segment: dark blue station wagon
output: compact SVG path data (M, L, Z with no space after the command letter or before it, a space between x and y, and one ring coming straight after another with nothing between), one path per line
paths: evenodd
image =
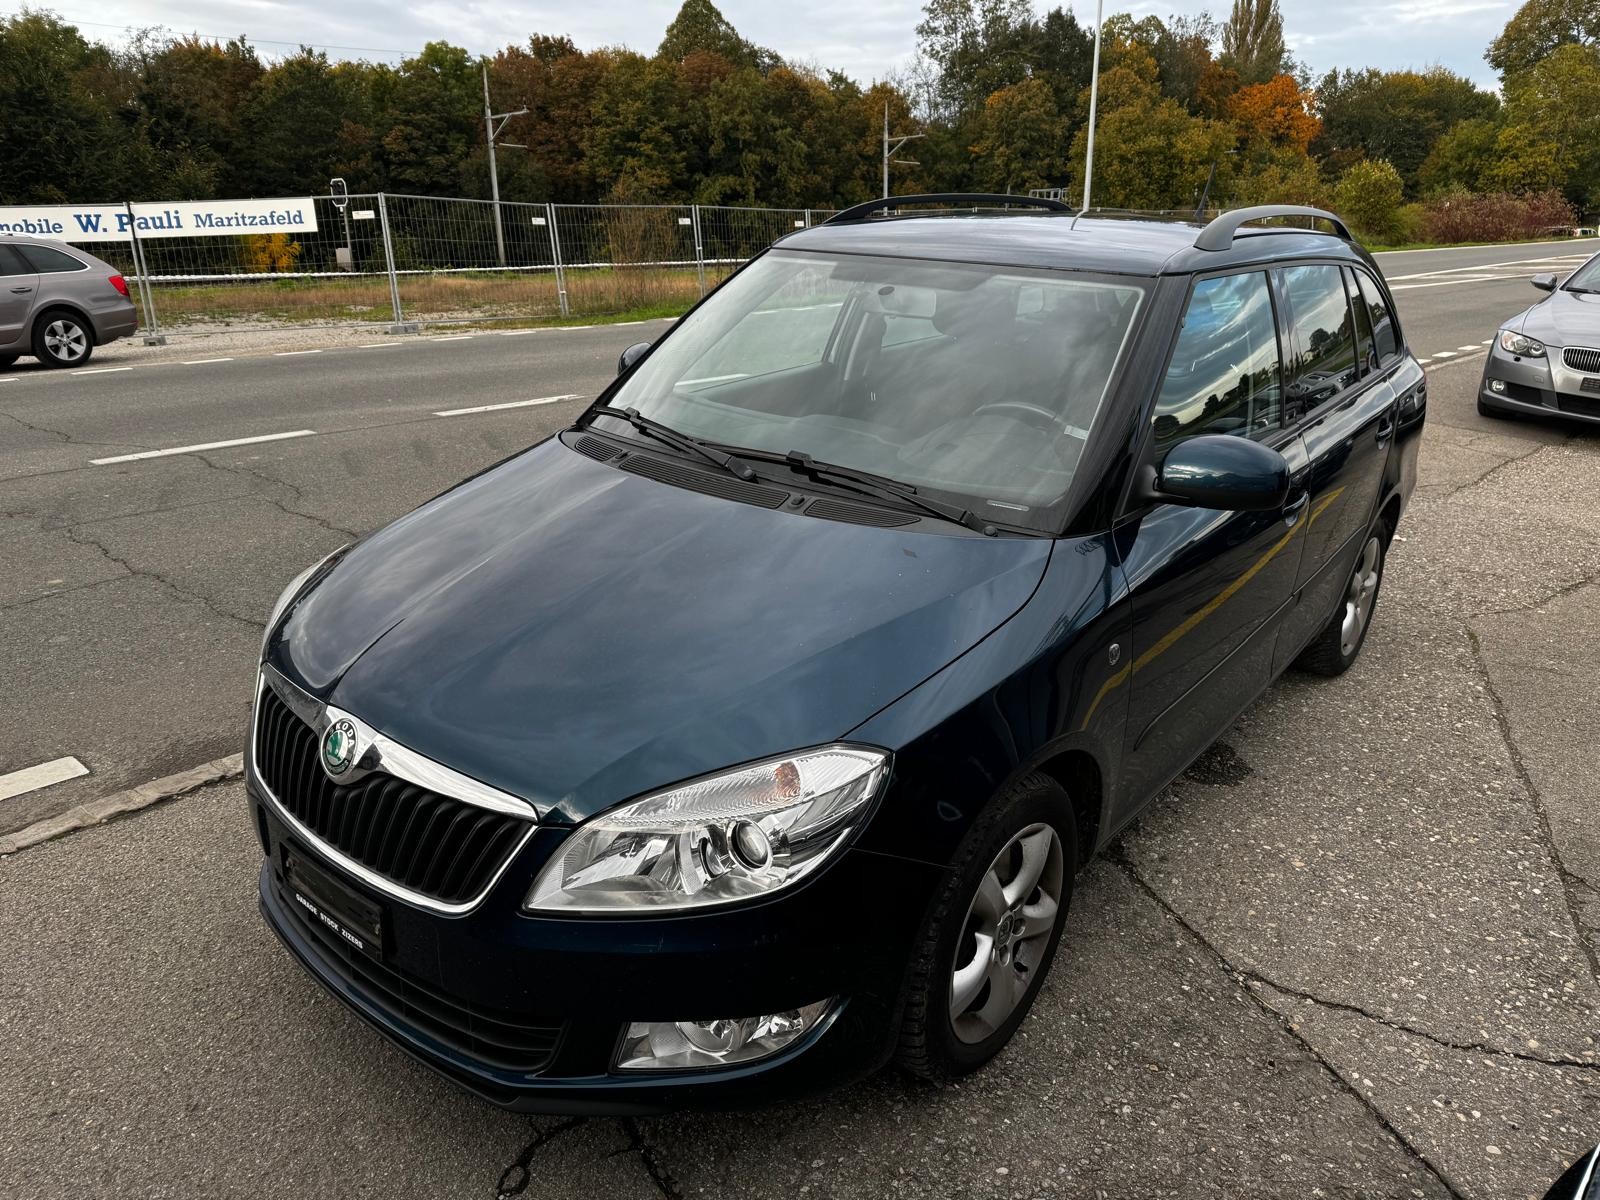
M1051 965L1077 872L1290 664L1331 676L1351 666L1371 625L1388 546L1414 484L1426 389L1376 265L1329 213L1276 207L1235 211L1206 224L1079 216L1050 201L938 196L875 202L783 239L728 280L655 344L630 347L617 378L573 427L486 471L312 568L287 588L267 627L247 762L265 919L313 976L419 1059L481 1096L521 1110L618 1113L762 1103L833 1085L890 1061L937 1080L976 1070L1013 1037ZM914 204L1012 204L1010 210L906 214ZM1327 221L1331 234L1259 222L1288 215Z

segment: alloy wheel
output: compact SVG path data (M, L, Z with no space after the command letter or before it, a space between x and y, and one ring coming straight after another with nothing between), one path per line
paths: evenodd
M1378 536L1369 537L1347 588L1343 617L1340 628L1340 652L1347 657L1353 655L1359 646L1372 610L1378 586L1381 557L1381 547Z
M68 364L79 361L87 354L88 340L85 330L76 322L68 319L56 319L45 328L44 341L46 349L57 361Z
M968 911L956 948L950 987L950 1018L954 1032L961 1041L972 1045L995 1035L1016 1010L1041 964L1060 915L1065 875L1065 858L1060 837L1049 823L1034 823L1021 830L1000 850L983 876Z

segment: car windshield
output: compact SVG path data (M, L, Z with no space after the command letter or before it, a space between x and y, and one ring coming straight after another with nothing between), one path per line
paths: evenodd
M1596 255L1579 267L1567 280L1563 286L1566 291L1600 291L1600 255Z
M954 498L988 519L1025 525L1065 494L1095 417L1106 397L1146 292L1138 279L877 257L773 251L741 271L679 325L608 400L689 435L718 444L784 454L794 452ZM615 417L596 417L627 433L627 425Z

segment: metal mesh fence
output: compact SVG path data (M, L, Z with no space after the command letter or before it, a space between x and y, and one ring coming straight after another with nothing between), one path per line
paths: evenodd
M716 207L537 204L389 194L313 197L316 231L195 237L141 235L136 243L101 243L95 248L134 282L144 328L192 335L313 325L371 325L400 330L430 324L524 321L619 314L669 314L683 309L780 236L825 219L830 210Z

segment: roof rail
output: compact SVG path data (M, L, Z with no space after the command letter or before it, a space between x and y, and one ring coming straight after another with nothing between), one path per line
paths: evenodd
M1293 205L1262 205L1238 209L1223 213L1206 225L1194 242L1194 248L1209 251L1219 251L1231 248L1236 232L1245 224L1264 219L1282 217L1309 217L1324 220L1332 224L1335 236L1349 242L1354 239L1342 219L1327 211L1312 207Z
M882 209L917 204L939 204L972 203L998 205L1012 205L1045 209L1058 212L1075 212L1071 206L1055 199L1004 194L978 193L934 193L887 197L851 206L834 215L822 224L829 225L859 221Z

